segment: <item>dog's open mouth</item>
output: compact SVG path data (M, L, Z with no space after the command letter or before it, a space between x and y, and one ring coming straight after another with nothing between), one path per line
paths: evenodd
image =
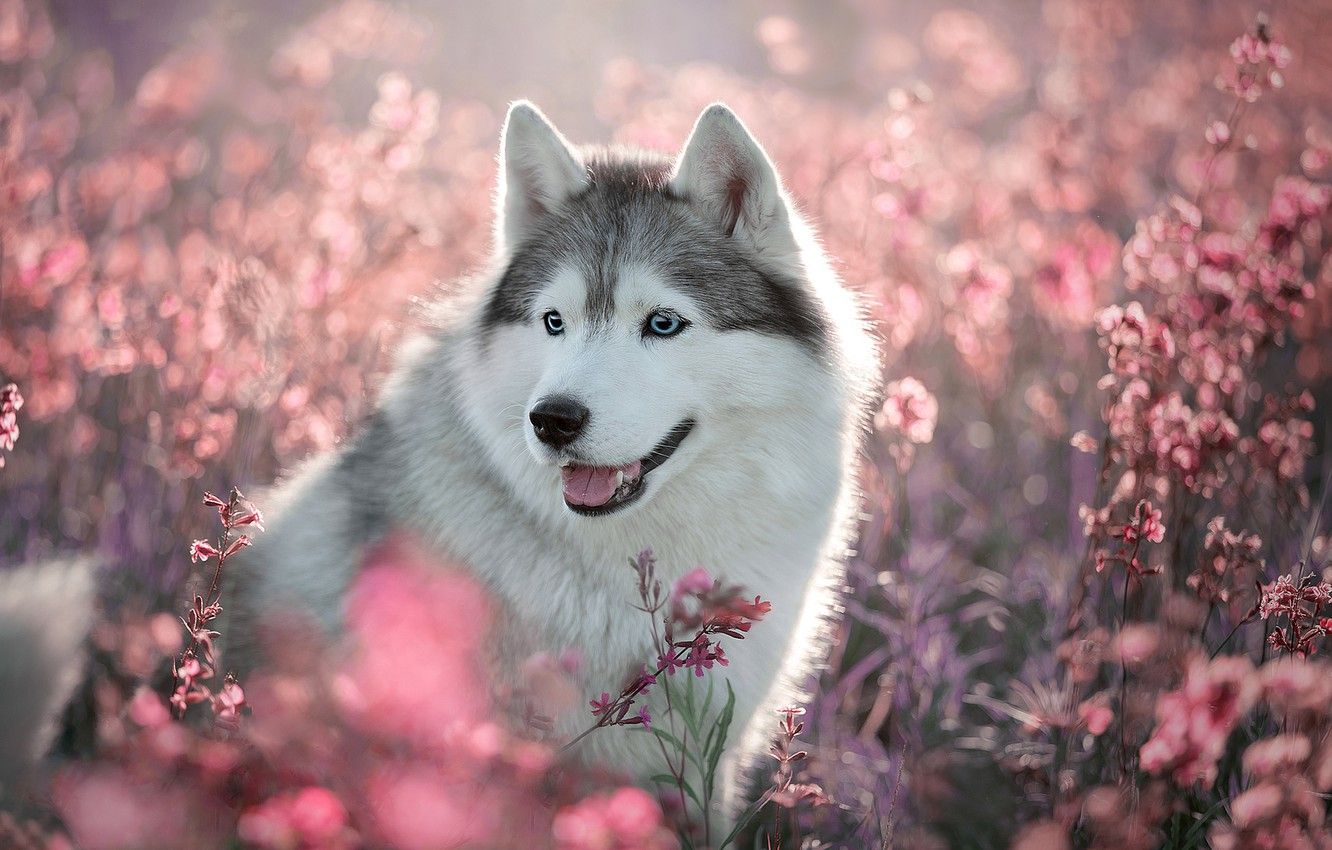
M571 463L561 467L563 494L566 505L577 513L590 516L607 514L633 502L641 495L648 474L661 465L672 455L695 426L694 420L685 420L673 428L657 446L645 457L622 466L590 466Z

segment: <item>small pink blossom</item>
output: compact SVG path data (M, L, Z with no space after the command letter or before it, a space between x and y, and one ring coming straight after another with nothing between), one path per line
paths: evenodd
M1078 716L1080 721L1087 729L1090 734L1098 736L1106 731L1114 717L1113 712L1103 701L1089 700L1078 705Z
M913 377L907 377L890 383L885 389L885 400L875 419L876 426L879 430L899 434L909 442L915 444L926 444L931 442L938 414L938 402L920 381Z
M10 383L0 388L0 452L8 451L12 451L20 434L17 417L17 413L23 406L24 400L16 384ZM4 455L0 453L0 469L4 468L5 460Z
M711 589L714 584L714 580L703 566L698 566L686 573L672 585L671 598L672 605L677 604L689 596L697 595Z
M219 555L220 551L213 546L209 541L200 539L195 541L191 544L190 551L190 557L192 563L202 562Z
M603 692L600 697L590 701L591 711L594 716L601 716L608 713L614 702L608 692Z

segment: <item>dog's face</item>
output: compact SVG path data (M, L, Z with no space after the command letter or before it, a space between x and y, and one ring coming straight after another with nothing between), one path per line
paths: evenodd
M540 500L582 517L601 517L641 510L671 480L689 475L694 466L726 464L729 449L793 406L788 394L803 392L795 373L816 368L826 331L820 310L803 280L787 207L770 162L732 113L720 106L705 111L674 168L666 159L610 154L581 157L532 107L522 103L511 109L503 138L499 236L505 268L482 304L477 335L471 413L507 453L524 455L506 464Z

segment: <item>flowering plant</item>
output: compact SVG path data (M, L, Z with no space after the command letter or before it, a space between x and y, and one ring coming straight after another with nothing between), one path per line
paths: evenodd
M692 37L665 38L652 4L625 3L613 15L577 13L586 43L616 45L617 59L568 63L566 38L523 39L523 50L495 52L479 33L514 31L485 4L450 11L350 0L135 19L134 27L93 16L79 4L0 0L0 559L34 562L65 549L98 549L107 588L90 628L88 685L75 697L60 740L54 781L0 816L0 843L81 847L555 846L572 849L716 844L728 839L699 819L714 797L729 694L715 680L736 640L765 641L754 596L692 573L681 588L644 586L651 644L628 682L604 682L586 706L589 735L636 734L664 755L660 781L637 788L492 721L509 707L481 697L483 638L494 625L484 592L404 544L375 552L357 586L350 629L364 639L330 647L309 624L294 624L280 668L230 685L210 653L224 601L209 582L248 527L196 544L207 592L188 593L190 562L179 555L197 534L193 495L223 481L268 482L300 458L336 445L369 411L388 350L415 323L409 304L484 259L491 223L496 105L519 90L620 142L659 149L686 133L702 105L723 98L753 126L883 340L882 400L864 449L861 535L849 558L826 665L803 712L775 715L772 781L745 815L761 845L1052 848L1328 848L1328 380L1332 379L1332 55L1325 49L1326 2L1278 4L1256 20L1248 0L918 4L888 16L872 4L749 6L709 18L705 50ZM575 26L530 9L534 32ZM422 80L465 81L467 90L423 88ZM466 610L454 629L433 610Z

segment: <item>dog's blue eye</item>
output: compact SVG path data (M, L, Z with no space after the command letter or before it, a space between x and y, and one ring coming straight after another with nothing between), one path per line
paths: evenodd
M553 336L562 334L564 330L564 323L562 317L557 311L552 310L545 313L543 317L543 323L548 334Z
M645 324L645 333L661 337L671 337L683 331L688 325L686 321L676 314L664 311L657 311L650 315Z

